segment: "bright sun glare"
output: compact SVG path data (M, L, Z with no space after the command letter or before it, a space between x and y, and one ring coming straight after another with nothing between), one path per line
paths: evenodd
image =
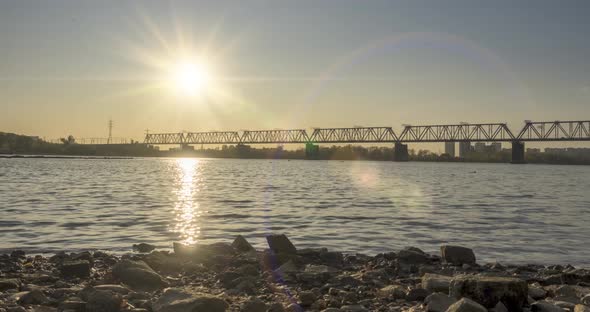
M205 91L211 79L209 71L204 65L192 62L180 62L174 67L172 74L172 78L174 86L181 94L194 96L201 94Z

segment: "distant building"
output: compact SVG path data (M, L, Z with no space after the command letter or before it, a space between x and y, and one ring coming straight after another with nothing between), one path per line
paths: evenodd
M470 142L460 142L459 145L459 157L463 158L467 156L471 151L472 153L472 147Z
M499 142L495 142L490 144L490 148L491 152L495 153L500 152L501 152L502 148L502 144Z
M486 144L482 142L477 142L476 144L475 142L474 148L475 152L479 153L483 153L486 152Z
M540 148L527 148L526 151L526 153L530 154L534 154L541 153L541 152Z
M449 156L454 158L455 156L455 142L445 142L445 154L448 154Z

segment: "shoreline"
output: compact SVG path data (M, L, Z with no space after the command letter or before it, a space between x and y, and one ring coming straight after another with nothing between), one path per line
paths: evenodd
M0 256L0 311L77 311L81 312L120 311L148 312L191 311L246 311L250 312L283 311L415 311L450 312L467 311L590 311L590 270L563 265L479 263L472 249L456 246L442 245L440 254L428 254L415 247L408 247L398 251L375 255L347 254L322 248L314 249L298 249L283 235L270 235L266 237L268 249L256 250L241 235L231 242L188 246L173 242L172 251L162 251L149 244L134 244L132 253L115 255L100 251L73 253L59 252L51 256L30 256L18 250Z
M287 161L298 160L304 161L305 159L298 158L251 158L229 157L213 157L209 156L203 157L196 155L168 155L136 156L94 156L90 155L86 156L82 155L65 155L57 154L53 155L49 154L0 154L0 159L64 159L109 160L147 159L160 158L184 158L207 159L224 159L247 160L283 160ZM402 163L448 163L471 164L501 164L512 165L508 162L458 160L454 161L430 160L410 160ZM528 162L518 165L540 165L563 166L590 166L590 163L562 163L540 162ZM334 161L338 162L353 161L382 162L394 162L390 160L356 159L321 159L317 160L307 160L310 161Z

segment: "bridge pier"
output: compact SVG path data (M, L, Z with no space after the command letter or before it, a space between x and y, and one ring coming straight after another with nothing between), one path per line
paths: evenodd
M408 148L407 144L403 144L399 142L396 142L394 146L394 154L393 161L400 162L404 162L409 160Z
M318 160L319 158L319 145L314 144L310 142L307 142L305 146L305 159L308 160Z
M525 151L524 142L514 141L512 143L512 158L511 163L514 164L524 164L525 162Z

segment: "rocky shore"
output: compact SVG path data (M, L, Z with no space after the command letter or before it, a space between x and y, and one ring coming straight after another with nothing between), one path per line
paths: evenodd
M590 270L558 265L510 265L498 263L480 264L471 249L455 246L441 246L441 255L430 255L415 247L373 256L358 254L350 255L324 249L297 249L285 235L269 235L267 239L269 249L257 251L240 235L233 242L190 246L174 243L174 252L156 250L149 244L133 245L134 252L119 257L103 252L59 253L50 257L30 256L18 250L0 256L0 312L67 312L115 312L120 311L193 312L242 311L246 312L315 311L337 312L388 311L476 312L533 311L563 311L590 312Z

